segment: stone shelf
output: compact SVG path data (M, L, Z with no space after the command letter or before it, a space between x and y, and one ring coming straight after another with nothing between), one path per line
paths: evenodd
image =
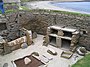
M49 42L48 44L61 48L63 48L70 49L72 44L74 44L75 45L78 41L77 42L78 38L79 31L76 30L78 29L69 28L62 25L63 26L52 26L48 27L47 32L47 34Z
M72 38L71 37L63 36L59 36L55 34L49 34L49 36L58 37L59 37L63 39L71 40Z
M63 37L61 36L62 39L71 40L73 39L70 37L63 36L65 37Z

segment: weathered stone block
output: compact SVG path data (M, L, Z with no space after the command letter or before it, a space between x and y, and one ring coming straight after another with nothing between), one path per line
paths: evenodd
M35 32L32 33L32 38L35 39L33 38L37 38L37 33Z
M58 32L58 36L63 36L64 34L62 30L59 30Z
M27 43L23 43L22 45L21 43L21 48L24 49L28 47Z
M24 62L26 65L30 63L31 61L32 60L27 57L25 57Z

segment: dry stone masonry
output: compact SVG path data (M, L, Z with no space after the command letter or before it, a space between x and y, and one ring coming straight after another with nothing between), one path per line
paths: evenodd
M35 21L33 25L30 25L30 27L33 26L34 28L34 25L36 29L34 30L39 32L36 33L45 34L46 34L47 30L47 27L54 25L66 26L67 28L67 26L71 28L76 28L80 31L80 35L79 42L78 44L84 46L89 50L90 50L90 16L85 16L87 15L83 16L85 15L81 16L83 15L73 14L66 13L60 12L62 13L58 12L60 13L46 13L46 12L40 15L43 17L43 18L44 19L40 20L46 22L44 24L42 23L42 25L39 24L36 22ZM38 16L39 18L40 14L39 12L35 14L34 12L34 14L37 18ZM38 22L40 23L42 22L40 22ZM38 26L35 26L36 25Z
M65 13L61 12L57 13L43 12L38 12L40 11L34 12L36 11L31 12L23 11L19 11L19 12L7 14L5 19L4 16L0 17L0 36L4 37L3 38L8 40L9 41L13 41L11 40L16 39L21 36L18 35L25 35L25 33L20 32L20 30L19 29L23 27L29 30L33 30L31 31L41 34L46 35L45 41L47 41L43 43L46 44L47 44L49 40L48 38L50 38L45 34L50 34L49 30L50 31L51 30L47 27L55 25L57 25L61 27L62 25L62 28L67 27L70 29L75 28L80 31L80 36L78 42L78 44L84 46L89 50L90 50L90 16L83 15L82 17L82 15L74 14ZM72 48L77 42L76 39L77 41L78 37L76 37L76 33L74 33L71 40L71 50ZM54 33L57 33L58 35L59 36L63 36L65 32L64 33L61 29L58 31L58 34L56 30ZM2 48L4 47L0 44L0 55L3 51ZM57 41L59 44L58 40L60 40L60 38L61 37L57 37ZM19 47L21 46L16 46ZM48 30L46 29L48 28ZM4 20L1 20L2 19Z
M17 12L15 13L4 15L6 16L2 18L2 15L1 18L2 20L6 19L6 22L1 21L0 23L1 27L5 28L3 29L1 29L0 32L0 54L4 54L2 55L9 53L14 50L18 49L22 46L20 45L25 42L29 45L33 42L32 41L31 36L32 38L31 34L32 33L24 28L21 28L24 26L22 25L26 23L22 23L18 20L22 18L20 14L20 13ZM26 16L26 19L28 22L27 18ZM31 20L30 18L29 22ZM4 25L1 24L4 23ZM23 29L25 30L20 30ZM3 27L4 26L6 27Z
M45 45L45 42L46 42L46 44L48 44L48 45L50 44L59 48L64 48L67 49L68 48L69 50L74 51L75 46L75 48L78 42L78 38L79 38L79 31L77 29L71 29L66 27L60 27L60 26L50 26L50 27L48 27L48 32L47 33L46 41L44 42ZM58 35L59 32L59 35ZM47 38L48 37L48 39ZM48 34L49 33L49 34ZM49 40L49 41L48 41ZM72 45L73 44L73 45Z

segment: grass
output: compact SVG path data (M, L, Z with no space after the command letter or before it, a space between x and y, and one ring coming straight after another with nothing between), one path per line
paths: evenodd
M9 10L5 11L5 13L7 13L18 12L15 10Z
M90 14L84 14L76 12L70 12L66 11L54 10L50 10L50 11L42 9L39 9L39 11L45 11L51 13L56 13L60 14L58 13L67 14L74 15L85 16L89 16L90 18Z
M22 9L23 10L29 11L30 9L24 6L20 6Z
M55 10L51 10L54 12L62 13L74 15L85 16L90 16L90 14L84 14L76 12L71 12L63 11Z
M77 61L77 64L76 62L73 66L72 64L72 67L90 67L90 54L87 55L83 58L81 60Z
M31 0L21 0L21 2L29 2Z
M5 14L10 13L17 12L18 10L19 9L14 10L16 9L7 9L9 10L5 10ZM18 5L15 3L6 4L8 3L4 4L4 8L5 7L9 5L16 6L18 7ZM22 9L23 10L30 11L30 9L28 9L28 8L24 6L20 6ZM1 10L0 9L0 14L2 14Z

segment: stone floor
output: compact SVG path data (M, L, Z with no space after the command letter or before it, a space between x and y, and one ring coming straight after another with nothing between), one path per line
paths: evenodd
M25 49L20 49L16 50L11 53L4 56L0 56L0 67L4 67L3 66L4 63L8 63L9 65L9 67L13 67L12 63L10 62L16 60L20 58L22 58L26 56L31 54L33 52L37 52L41 55L44 55L48 57L49 58L53 58L53 60L50 60L47 64L46 62L47 67L70 67L68 66L74 64L77 60L83 58L75 53L72 57L73 58L67 59L60 57L61 54L63 50L60 49L49 45L48 47L44 46L42 46L43 42L43 35L37 35L39 36L35 39L34 40L34 45L32 45ZM47 53L48 48L51 48L55 50L58 54L57 56L54 56ZM79 56L76 58L74 57Z

